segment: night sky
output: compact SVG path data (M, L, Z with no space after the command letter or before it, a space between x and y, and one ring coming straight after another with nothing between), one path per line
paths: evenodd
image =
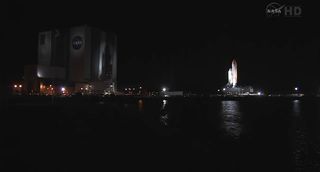
M89 1L85 3L77 1L67 3L62 1L41 1L41 4L35 3L9 1L11 2L2 7L5 17L2 34L4 38L5 49L1 56L1 81L3 85L22 78L24 65L37 63L37 32L55 28L65 28L85 24L105 30L116 33L118 37L118 86L123 87L129 85L139 85L152 89L159 89L163 86L167 86L172 90L180 90L200 92L213 92L227 83L227 71L234 57L238 63L239 85L249 85L269 91L283 91L298 86L302 89L308 91L316 90L320 84L319 69L320 59L320 35L318 7L314 4L306 4L301 1L285 3L291 5L296 5L302 7L302 17L267 17L265 13L266 5L270 2L262 2L243 4L228 3L224 4L211 3L206 4L161 2L155 3L114 3L106 1L100 2Z

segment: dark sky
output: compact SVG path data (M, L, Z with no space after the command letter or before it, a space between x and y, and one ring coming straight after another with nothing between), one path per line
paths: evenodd
M316 4L306 4L301 1L289 1L285 4L302 7L302 17L267 17L265 13L266 6L269 2L246 3L237 4L229 2L224 4L212 3L202 4L194 2L186 3L161 2L145 3L129 2L115 3L108 1L89 1L85 2L75 1L66 2L60 1L42 1L38 3L11 1L4 6L5 17L2 34L4 38L5 48L2 58L1 67L1 78L3 83L21 78L23 74L23 66L27 64L35 64L37 59L37 33L46 29L61 28L86 24L116 33L119 39L118 76L119 86L133 85L138 84L154 89L166 86L174 90L208 91L212 92L227 83L227 72L233 58L237 59L238 65L239 84L263 88L267 91L275 91L291 89L296 85L306 90L315 90L320 84L319 69L320 59L319 13Z

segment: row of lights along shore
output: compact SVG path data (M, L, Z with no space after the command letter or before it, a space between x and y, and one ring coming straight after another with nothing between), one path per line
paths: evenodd
M55 88L51 85L47 86L42 84L40 86L40 90L48 90L53 91L54 89ZM142 87L140 86L138 88L132 87L128 87L123 89L126 91L133 91L137 90L141 91L142 89ZM14 84L13 87L16 90L21 90L23 86L24 85L18 84ZM81 87L81 91L89 91L93 87L90 85L86 87ZM68 92L66 87L62 86L60 89L61 93L66 94ZM296 93L300 92L300 91L299 87L293 87L294 92ZM163 87L161 89L162 92L167 92L169 88ZM261 96L265 94L261 91L259 91L255 94ZM222 90L218 89L217 92L226 91L226 88L222 88Z
M135 91L137 89L135 88L126 88L123 90L128 91ZM140 86L139 89L140 90L143 88Z

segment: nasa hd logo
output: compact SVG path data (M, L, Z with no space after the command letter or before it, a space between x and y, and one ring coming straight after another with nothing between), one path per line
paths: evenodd
M270 3L266 6L266 15L269 17L277 17L281 16L288 17L301 17L302 9L300 6L296 6L282 5L278 3L274 2Z

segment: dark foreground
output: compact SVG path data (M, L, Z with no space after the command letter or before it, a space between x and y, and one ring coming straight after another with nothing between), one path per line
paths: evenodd
M77 98L55 99L52 105L51 99L46 98L34 100L18 98L5 103L1 107L1 155L3 159L5 171L137 171L320 171L320 99L314 98L307 98L298 100L274 98L261 98L228 100L213 98L181 98L165 99L111 98L105 99Z

